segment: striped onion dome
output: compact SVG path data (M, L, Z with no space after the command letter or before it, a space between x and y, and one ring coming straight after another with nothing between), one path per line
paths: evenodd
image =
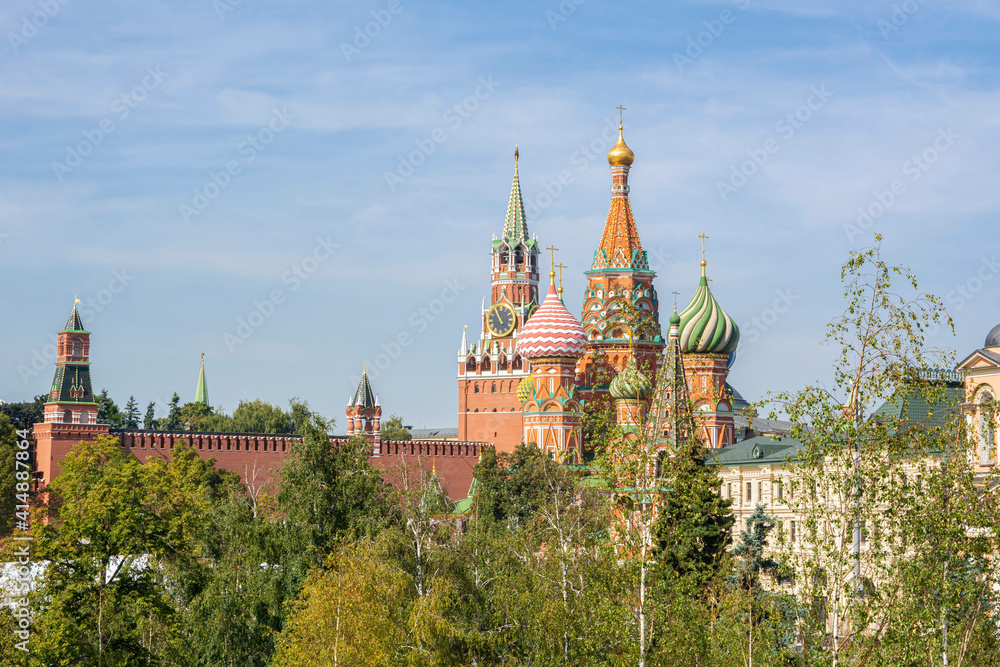
M634 358L630 356L625 368L612 380L609 387L611 395L616 399L646 400L652 394L653 385L647 377L636 368Z
M680 347L682 353L713 353L728 354L734 352L739 342L739 330L733 319L725 313L712 294L709 288L703 262L700 283L690 303L680 314Z
M530 398L533 385L532 380L530 376L526 376L519 382L516 395L519 401L523 403Z
M523 327L518 337L517 350L522 357L529 359L549 357L571 357L578 358L584 355L586 338L580 323L566 308L558 296L555 286L551 284L544 302Z

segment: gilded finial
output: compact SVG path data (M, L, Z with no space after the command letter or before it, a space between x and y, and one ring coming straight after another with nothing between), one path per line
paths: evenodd
M81 303L81 301L75 294L74 299L74 307L75 309L76 305Z
M201 359L203 363L205 355L205 354L203 351L201 354Z
M623 137L623 116L624 106L620 105L617 108L620 114L619 133L619 137L618 141L608 154L608 161L611 166L630 166L634 161L634 153L626 144Z
M563 290L562 283L562 269L568 268L564 265L560 263L555 265L559 270L559 279L558 294L561 301L562 299Z
M519 146L515 145L515 150L514 154L515 162L515 171L517 171L518 166L519 152L518 147Z
M673 291L672 293L674 297L674 311L676 314L677 310L677 299L679 295L679 291Z
M705 270L706 265L705 254L705 242L709 237L703 233L698 236L702 241L702 258L700 263L702 270L702 274L704 277L706 273Z

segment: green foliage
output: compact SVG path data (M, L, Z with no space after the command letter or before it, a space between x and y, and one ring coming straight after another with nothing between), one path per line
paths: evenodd
M554 476L561 466L534 445L520 443L512 453L498 453L492 448L484 449L474 474L479 483L474 499L475 511L483 520L490 520L500 525L515 526L530 519L538 509L549 492L547 480Z
M156 428L155 407L155 402L151 401L148 405L145 412L142 428L146 430L152 430Z
M35 423L41 423L43 420L44 405L49 396L43 394L35 397L33 401L5 403L0 405L0 414L5 414L16 429L30 431Z
M108 424L111 430L121 430L125 428L126 418L120 411L118 407L108 394L107 389L102 389L96 400L98 405L97 416L98 422Z
M130 430L138 429L140 415L137 403L136 402L134 396L130 396L123 413L123 428Z
M307 402L292 398L287 412L279 407L257 399L253 401L241 401L231 416L227 415L201 403L189 403L179 408L182 427L186 430L202 432L304 434L311 424L317 424L325 431L333 427L334 422L326 419L312 410Z
M177 431L182 429L183 425L183 421L180 404L180 398L178 394L174 392L168 407L168 414L165 418L161 419L158 425L159 428L168 431Z
M721 497L718 490L721 482L715 469L705 464L705 447L696 441L680 443L679 450L669 460L670 471L668 484L662 495L661 511L653 524L651 531L660 566L684 578L690 578L696 587L701 588L714 578L720 567L725 550L731 539L731 528L735 521L730 511L730 501Z
M20 439L13 424L7 415L0 413L0 535L5 536L9 535L14 528L16 507L18 503L16 496L16 460L17 444Z
M394 414L381 424L381 439L391 441L410 441L412 438L410 431L404 427L402 417Z
M169 614L162 592L156 585L150 559L165 553L161 519L149 507L143 466L119 447L116 439L102 436L93 442L82 442L62 461L60 474L48 487L52 520L39 527L35 556L50 563L32 601L37 615L34 622L34 658L46 664L125 664L143 659L148 654L143 635L144 620L151 616L161 618Z
M307 425L303 440L295 445L280 474L281 487L277 495L278 504L288 517L289 527L300 532L302 543L308 551L303 557L318 565L334 541L341 538L375 533L393 514L394 508L388 488L380 473L367 462L370 446L363 437L354 437L336 446L331 445L323 421Z

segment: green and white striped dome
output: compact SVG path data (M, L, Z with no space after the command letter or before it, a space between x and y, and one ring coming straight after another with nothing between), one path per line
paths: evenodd
M703 265L702 274L699 285L690 303L680 314L680 347L682 353L708 353L731 354L737 347L740 335L738 327L732 318L725 313L712 294L709 288Z
M653 385L647 377L636 368L634 357L630 356L625 368L611 381L609 391L614 399L646 400L652 394Z

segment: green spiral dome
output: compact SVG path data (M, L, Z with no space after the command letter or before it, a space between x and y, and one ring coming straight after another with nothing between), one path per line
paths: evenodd
M634 362L634 358L630 356L625 368L610 382L610 394L616 399L647 400L652 393L653 386L646 376L639 371Z
M690 303L680 314L680 346L682 353L709 353L730 354L736 349L740 338L739 330L733 319L725 313L710 291L707 278L703 273L698 287Z

